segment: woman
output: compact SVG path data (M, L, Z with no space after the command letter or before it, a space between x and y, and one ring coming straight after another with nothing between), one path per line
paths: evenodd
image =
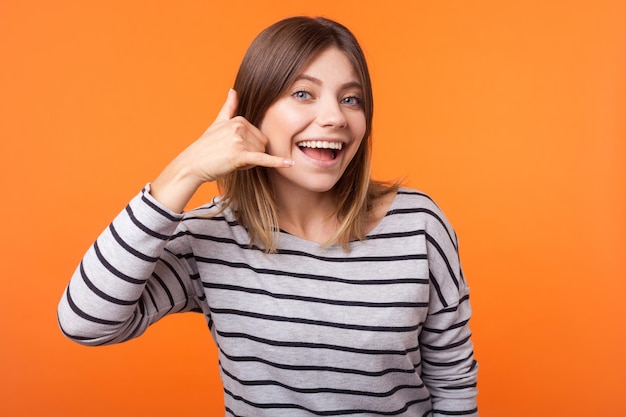
M370 180L371 131L373 104L370 79L362 51L353 35L341 24L322 18L295 17L280 21L263 31L252 43L243 60L234 85L214 123L133 199L89 249L63 295L58 311L61 330L71 339L87 345L118 343L139 336L150 325L172 312L202 311L217 346L227 416L389 415L400 416L451 415L476 415L476 367L468 322L471 314L468 291L458 260L456 236L440 210L425 194L392 185L386 185ZM196 210L181 215L193 193L207 181L217 181L224 196Z

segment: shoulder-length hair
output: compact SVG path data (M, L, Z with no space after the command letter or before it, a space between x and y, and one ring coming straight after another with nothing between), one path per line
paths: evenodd
M263 30L252 42L243 59L234 84L239 99L237 113L255 126L259 126L267 110L293 83L310 62L326 49L336 47L344 53L352 63L363 90L362 102L366 123L366 130L359 149L332 191L336 197L336 216L340 225L336 232L324 245L339 243L345 250L349 250L349 241L364 239L369 221L371 203L380 196L394 190L397 186L387 186L371 180L371 134L373 114L373 101L371 81L364 54L355 37L346 27L334 21L320 17L292 17L280 21ZM239 223L248 229L251 244L260 244L267 253L275 252L278 244L279 226L273 190L265 167L254 167L246 170L236 170L218 181L224 204L230 207Z

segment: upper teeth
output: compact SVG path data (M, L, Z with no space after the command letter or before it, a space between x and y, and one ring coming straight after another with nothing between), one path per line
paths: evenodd
M343 146L342 142L317 141L316 141L306 141L298 143L298 146L302 147L315 148L326 148L338 150L341 150Z

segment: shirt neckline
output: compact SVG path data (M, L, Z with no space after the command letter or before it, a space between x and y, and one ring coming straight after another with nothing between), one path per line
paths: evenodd
M343 249L340 245L336 243L324 248L321 243L305 239L289 233L281 229L280 230L280 239L278 243L278 249L285 246L289 248L290 244L284 245L281 244L282 239L295 243L300 246L304 246L311 247L317 251L332 250L339 250L343 251ZM389 214L396 209L399 203L399 197L400 193L403 189L401 186L397 191L389 207L378 223L366 234L365 239L366 240L372 236L379 234L384 230L388 222ZM357 244L357 245L363 241L351 241L349 245L351 246Z

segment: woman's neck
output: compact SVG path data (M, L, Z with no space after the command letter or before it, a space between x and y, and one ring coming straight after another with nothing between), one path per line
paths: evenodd
M339 224L335 214L336 208L336 199L332 192L316 192L303 189L299 187L280 186L274 188L279 225L281 230L303 239L320 243L328 241L335 233Z

